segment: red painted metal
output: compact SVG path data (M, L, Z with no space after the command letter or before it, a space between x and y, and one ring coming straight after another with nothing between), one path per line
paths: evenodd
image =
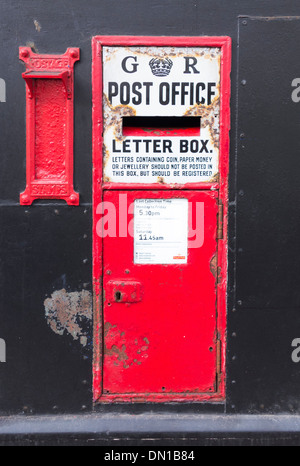
M119 398L121 394L137 394L146 398L159 394L197 398L199 394L216 392L216 342L217 338L216 317L216 278L210 267L211 260L215 256L217 248L216 236L218 207L218 193L209 191L187 191L183 193L176 191L130 191L127 195L128 204L139 198L186 198L194 207L196 202L203 202L205 215L204 234L204 246L188 250L188 264L154 265L133 264L133 238L121 237L118 231L116 237L106 236L104 240L103 272L104 304L104 331L103 392ZM113 277L118 279L119 285L118 289L122 290L121 283L128 277L143 284L143 298L135 302L112 299L111 292L107 290ZM104 201L113 203L119 212L119 191L105 191ZM132 213L128 218L128 224L134 219Z
M92 39L93 59L93 203L94 208L93 235L94 335L94 358L93 371L94 401L152 401L156 402L197 400L222 401L225 396L226 304L227 272L228 161L229 151L231 41L230 37L207 37L97 36ZM127 46L221 47L221 85L219 163L219 181L214 183L154 184L103 183L102 129L103 125L102 104L102 45ZM205 239L203 248L189 249L191 268L185 265L133 265L132 238L100 238L97 234L97 227L100 217L96 207L104 200L111 200L117 207L119 191L127 193L129 199L149 197L184 197L195 203L204 200L207 210L205 218ZM132 303L107 301L107 296L102 294L102 283L109 288L111 281L121 281L126 279L142 283L144 291L141 301ZM222 234L216 239L217 211L219 224L223 225ZM188 303L183 312L179 304L184 299ZM185 332L189 335L187 341L183 345L181 338ZM206 318L200 312L201 307L207 309ZM150 294L155 304L147 303ZM140 359L146 350L149 358ZM197 308L196 302L199 297L202 302ZM205 330L202 342L202 326ZM207 343L211 350L206 353ZM199 371L203 377L199 380ZM223 209L218 209L218 203Z
M25 62L26 70L22 75L26 83L26 180L26 189L20 196L20 205L29 205L36 199L64 199L70 205L79 205L79 195L73 189L73 82L74 63L79 59L79 48L70 48L62 55L42 55L34 53L29 47L19 47L19 58Z
M126 279L126 278L118 281L107 281L105 289L106 296L105 296L108 307L113 303L130 303L142 301L143 291L142 283Z

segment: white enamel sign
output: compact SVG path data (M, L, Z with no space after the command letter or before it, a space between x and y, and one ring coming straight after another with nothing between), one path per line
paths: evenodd
M176 183L209 182L218 181L219 140L220 86L220 49L201 47L103 47L103 85L104 89L103 104L104 181L123 183ZM142 122L148 117L146 127ZM189 128L190 121L192 126L192 134ZM163 126L167 120L168 126Z

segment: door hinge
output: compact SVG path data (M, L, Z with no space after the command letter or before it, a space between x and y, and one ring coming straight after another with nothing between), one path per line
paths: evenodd
M220 202L218 205L218 220L217 235L217 239L223 239L223 205L221 201Z
M220 384L221 372L222 365L221 362L221 340L219 339L217 339L216 344L216 390L217 392Z

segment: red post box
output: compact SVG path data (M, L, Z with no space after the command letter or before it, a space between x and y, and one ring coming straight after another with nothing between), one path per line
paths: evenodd
M94 399L99 402L128 401L174 401L223 400L225 395L226 301L227 269L227 187L229 132L230 54L230 38L224 37L110 37L93 38L93 100L94 230L93 265L95 298L94 367Z

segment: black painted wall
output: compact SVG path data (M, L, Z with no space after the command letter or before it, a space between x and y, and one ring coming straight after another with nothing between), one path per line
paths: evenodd
M299 244L300 222L300 105L291 100L291 81L300 76L300 1L208 0L87 0L53 0L49 2L38 0L2 0L0 4L0 78L4 79L7 87L6 102L0 103L0 338L6 339L7 361L0 364L0 413L50 413L83 412L92 411L91 375L92 369L92 324L86 324L87 345L83 345L66 332L62 336L52 331L45 316L44 301L56 290L64 289L68 292L92 291L92 226L91 38L95 35L229 35L233 40L231 116L229 250L227 402L217 410L239 413L300 412L299 366L291 360L291 341L300 336L300 248ZM81 47L81 61L75 65L75 136L74 140L75 188L80 194L80 207L71 207L62 202L40 200L29 207L19 206L19 194L25 189L25 83L21 76L25 66L18 60L18 48L29 44L38 53L64 53L67 47ZM197 412L208 407L197 406Z

